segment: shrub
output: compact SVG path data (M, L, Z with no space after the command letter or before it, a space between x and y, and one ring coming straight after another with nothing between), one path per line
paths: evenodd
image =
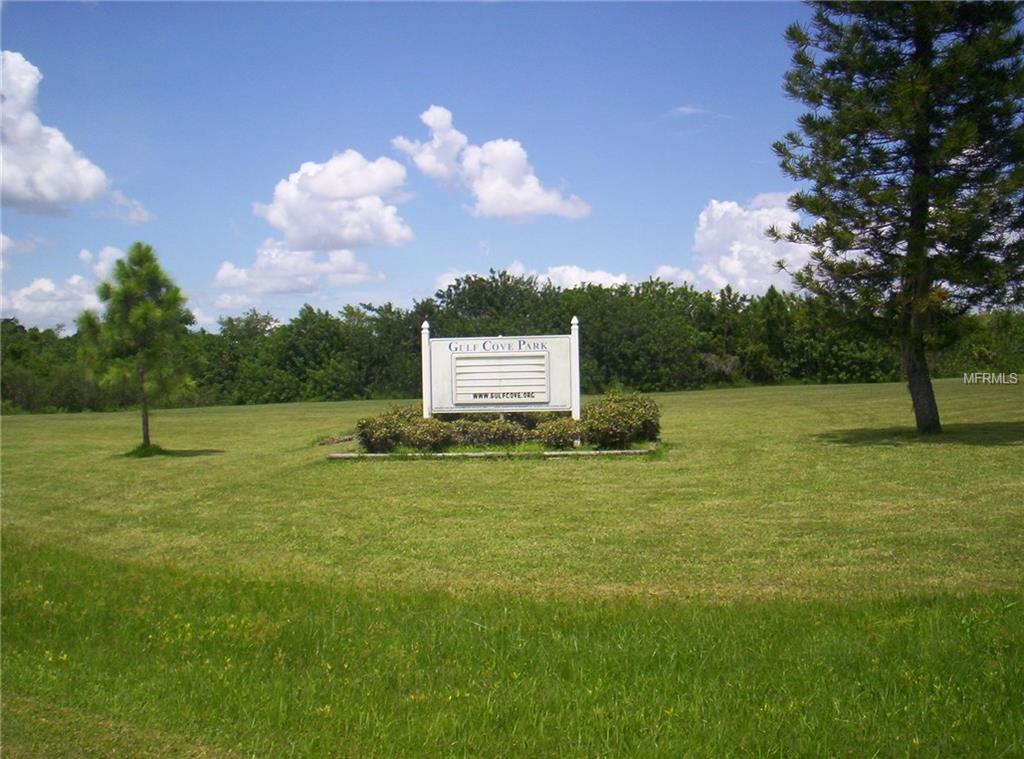
M464 445L512 445L523 441L527 438L528 434L525 428L510 421L498 419L488 420L476 420L460 419L451 424L455 444Z
M372 453L383 453L392 451L395 447L403 442L404 433L410 422L420 417L418 410L413 406L393 406L379 416L360 419L357 423L356 438L366 451Z
M356 438L365 450L372 453L391 452L400 444L424 451L438 451L452 445L509 445L521 442L528 438L528 432L521 426L512 422L495 418L473 419L460 418L450 422L435 418L423 419L417 406L391 407L381 416L360 419L357 424Z
M660 412L657 405L653 400L638 393L612 392L586 405L583 409L582 424L585 441L596 445L600 448L622 448L636 442L657 440L660 432Z
M453 425L434 418L424 418L420 417L406 423L402 430L401 443L422 451L440 451L453 443Z
M511 412L506 414L506 419L530 432L532 431L541 423L549 420L556 416L561 416L567 412Z
M560 449L571 448L584 436L581 423L569 417L559 417L540 422L533 431L533 437L545 446Z
M659 412L656 402L640 394L615 391L587 404L583 410L583 419L579 422L565 416L548 417L539 421L532 430L514 421L495 418L458 418L453 421L422 417L417 406L393 406L379 416L360 419L357 424L356 438L365 451L372 453L392 452L399 444L423 451L440 451L452 445L482 446L493 445L512 445L531 439L553 448L571 448L578 438L602 448L625 447L635 442L657 440L660 431ZM539 415L531 415L533 423Z
M705 382L735 384L742 376L740 359L733 355L709 354L701 354L704 367L704 378Z
M26 413L28 413L6 398L4 398L0 403L0 414L5 415L12 415Z

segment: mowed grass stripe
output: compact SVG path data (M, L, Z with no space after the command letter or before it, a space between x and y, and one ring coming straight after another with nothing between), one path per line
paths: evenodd
M201 745L257 756L550 756L836 754L1014 755L1024 751L1024 598L1011 595L934 596L843 602L764 601L726 604L657 599L566 600L490 593L457 596L439 592L366 592L314 582L269 581L198 574L176 568L102 560L65 549L5 544L4 608L4 691L96 716L97 725L113 719L136 726L140 734L187 736ZM27 727L9 712L20 746L59 745L38 718ZM64 755L78 755L70 742Z
M46 759L50 757L73 756L79 759L109 759L113 757L131 757L135 759L159 759L166 756L181 759L241 759L247 755L196 742L158 730L143 730L131 723L102 717L70 707L59 706L50 701L8 693L4 694L3 756L9 759Z
M357 418L383 410L383 402L173 410L154 414L155 441L176 455L139 460L122 456L138 442L138 415L126 413L3 418L3 750L29 756L78 756L87 750L130 756L127 734L156 745L153 755L230 752L260 756L551 756L832 754L1024 755L1024 641L1024 388L939 383L937 389L947 433L935 440L911 434L909 403L903 386L781 387L659 395L666 450L637 460L326 462L316 439L352 430ZM67 717L55 738L44 705Z
M325 460L314 439L352 429L358 417L380 409L385 403L318 404L164 411L154 416L155 438L163 447L189 455L132 460L120 456L135 444L137 417L129 414L5 418L3 456L5 528L28 541L74 545L102 556L170 562L202 571L235 571L263 577L320 579L367 587L472 591L482 587L556 596L657 594L725 600L783 597L820 598L923 592L1011 591L1024 585L1024 533L1020 493L1024 491L1024 389L939 382L938 391L948 431L940 441L920 440L893 424L911 418L905 389L900 385L762 388L659 395L667 452L650 460L369 461L343 466Z

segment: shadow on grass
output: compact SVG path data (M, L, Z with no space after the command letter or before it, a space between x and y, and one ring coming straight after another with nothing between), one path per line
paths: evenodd
M920 435L913 428L903 427L877 428L863 428L833 431L816 435L819 440L826 443L856 446L899 446L915 444L961 444L985 446L1005 446L1024 445L1024 422L1020 421L998 422L949 424L943 425L943 432L936 435Z
M181 457L183 458L216 455L225 452L220 449L165 449L159 446L154 445L146 446L141 445L124 454L125 457L134 458L146 458L159 456L170 457Z

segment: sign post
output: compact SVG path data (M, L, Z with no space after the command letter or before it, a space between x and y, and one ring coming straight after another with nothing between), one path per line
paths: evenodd
M432 415L431 396L431 366L430 343L430 329L428 320L424 320L421 326L421 372L423 407L423 418L430 418Z
M505 336L460 338L431 338L428 322L424 321L421 328L423 416L430 417L436 413L479 413L541 411L569 411L576 420L580 414L579 321L574 315L568 335Z
M571 398L571 412L573 420L580 420L581 413L580 377L579 354L579 319L574 315L571 321L570 333L571 347L571 374L570 378Z

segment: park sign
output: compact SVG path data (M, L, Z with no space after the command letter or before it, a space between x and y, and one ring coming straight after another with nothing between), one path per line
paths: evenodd
M543 411L570 411L575 419L580 419L579 320L573 316L569 335L502 336L488 337L431 338L429 322L423 321L421 333L423 416L430 417L435 413L465 413Z

